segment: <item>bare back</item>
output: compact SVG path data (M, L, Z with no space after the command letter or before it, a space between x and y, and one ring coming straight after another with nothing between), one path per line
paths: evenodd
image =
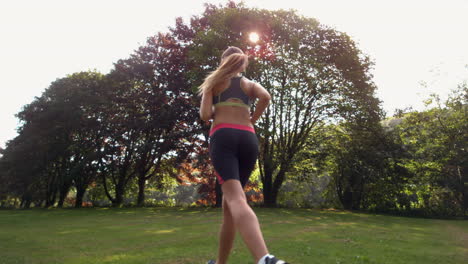
M250 109L245 107L232 106L224 105L219 105L215 107L215 113L213 122L212 127L220 123L227 123L238 124L253 127L250 118ZM241 88L247 96L253 99L255 98L254 93L255 86L253 82L243 77L240 84ZM228 101L235 102L235 99L229 99Z

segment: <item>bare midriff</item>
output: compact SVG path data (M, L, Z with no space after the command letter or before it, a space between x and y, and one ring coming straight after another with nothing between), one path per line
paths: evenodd
M215 111L214 120L211 127L212 128L218 124L226 123L242 125L252 127L254 127L250 120L250 113L249 108L245 107L220 105L215 107Z

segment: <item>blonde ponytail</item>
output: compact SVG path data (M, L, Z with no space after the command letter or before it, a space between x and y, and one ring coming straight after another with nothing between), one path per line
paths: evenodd
M235 47L230 47L223 53L221 65L214 71L209 74L205 79L203 83L199 88L198 95L211 91L213 92L213 95L217 95L225 89L226 89L229 84L230 79L246 68L248 61L248 56L243 54L242 50Z

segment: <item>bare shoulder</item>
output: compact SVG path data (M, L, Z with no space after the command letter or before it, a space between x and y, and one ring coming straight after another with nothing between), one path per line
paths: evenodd
M250 97L256 97L255 94L255 87L256 83L245 77L244 76L241 80L241 87L244 92Z
M256 82L250 80L246 78L242 78L243 80L243 85L241 82L241 87L242 85L245 87L242 87L248 96L255 98L264 98L270 100L271 98L270 94L268 92L263 86ZM246 89L243 88L246 87Z

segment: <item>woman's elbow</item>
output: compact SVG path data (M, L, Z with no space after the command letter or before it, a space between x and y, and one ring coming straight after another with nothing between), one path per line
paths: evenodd
M204 121L209 121L211 119L211 115L208 113L204 112L200 112L200 118Z
M206 118L205 114L201 112L199 113L200 115L201 120L206 121L207 121Z
M205 121L205 122L209 121L209 118L207 116L201 115L201 120Z
M272 99L270 94L266 94L262 95L259 99L261 101L267 104L269 104L271 100Z

